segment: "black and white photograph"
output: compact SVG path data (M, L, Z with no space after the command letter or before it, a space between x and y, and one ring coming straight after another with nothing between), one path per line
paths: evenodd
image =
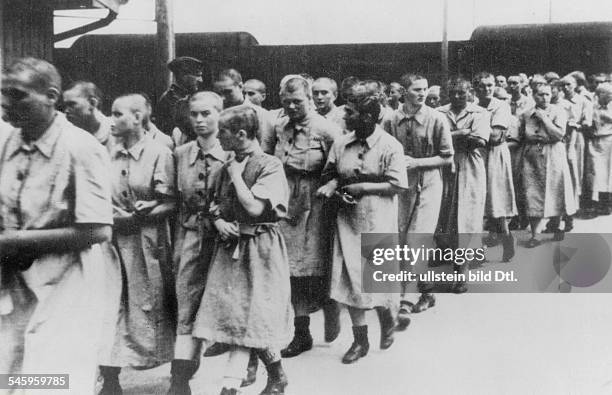
M0 0L0 377L0 395L373 395L603 395L612 394L612 55L612 2L608 0L311 0L302 2L223 0Z

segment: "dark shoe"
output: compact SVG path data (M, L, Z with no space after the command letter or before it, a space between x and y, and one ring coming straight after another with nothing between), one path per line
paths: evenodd
M294 318L294 324L295 330L293 339L287 347L281 351L281 356L284 358L288 358L296 356L311 349L313 341L309 329L310 320L309 316L299 316Z
M123 393L122 389L119 382L119 376L121 369L120 367L108 366L99 366L100 373L103 378L103 385L98 395L122 395Z
M342 362L345 364L350 364L355 362L360 358L366 356L369 350L368 331L367 324L362 326L353 326L354 342L346 353L343 357Z
M468 290L468 288L465 282L459 282L455 284L452 289L452 292L456 294L462 294L467 292Z
M122 389L119 383L120 382L115 382L107 383L105 380L102 387L98 395L121 395L123 394Z
M246 387L252 385L256 380L257 373L258 367L258 355L256 349L251 349L250 354L247 370L247 375L245 379L241 382L241 387Z
M189 384L189 380L193 377L199 366L198 362L191 360L174 359L171 363L171 384L166 395L191 395L191 392Z
M501 240L497 233L490 233L482 239L483 244L489 247L493 247L499 245L501 242Z
M398 312L398 315L396 329L398 331L403 331L410 325L411 321L410 314L411 310L414 305L410 302L406 301L400 301L400 308Z
M323 305L324 323L324 336L325 342L329 343L334 341L338 337L341 328L340 323L340 308L338 303L334 300L330 300Z
M288 382L287 376L282 368L281 361L277 361L272 363L266 367L268 372L268 380L266 386L260 394L261 395L284 395Z
M541 243L541 241L535 238L530 238L525 245L526 248L533 248L539 246Z
M520 226L519 221L517 216L513 217L508 226L510 230L519 230Z
M223 387L220 393L220 395L238 395L239 393L239 391L237 389L233 388L229 389L225 387Z
M394 340L394 335L396 323L390 308L377 308L376 310L378 315L381 331L380 348L384 350L389 348L393 344Z
M565 224L563 232L568 233L572 231L574 227L573 222L573 217L566 217L564 220Z
M214 343L214 344L208 347L205 351L203 356L206 357L213 357L221 355L229 351L231 347L227 344L223 343Z
M579 218L587 220L596 218L598 216L597 212L593 209L585 209L583 210L579 210L575 215Z
M503 248L502 261L504 262L508 262L514 257L515 253L514 238L512 234L502 235L503 244Z
M168 390L167 395L191 395L192 393L188 381L181 381L171 380L171 384L169 389Z
M344 356L343 355L342 363L346 364L350 364L355 362L362 357L366 356L369 350L369 344L363 345L353 342L351 346Z
M312 349L313 341L312 337L310 335L306 336L296 334L291 342L285 349L281 350L281 356L284 358L290 358L299 355L304 352Z
M413 307L412 309L412 313L419 313L424 311L430 308L435 306L436 301L434 295L430 293L422 293L418 301Z

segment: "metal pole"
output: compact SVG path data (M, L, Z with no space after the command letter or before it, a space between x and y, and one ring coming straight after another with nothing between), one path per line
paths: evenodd
M441 64L442 76L443 80L442 85L444 87L449 76L448 51L448 0L443 0L443 28L441 48Z
M553 0L549 0L548 21L548 23L552 23L552 12L553 8L552 3Z
M155 97L158 97L169 87L172 82L171 72L167 68L167 63L171 60L175 58L175 50L174 21L171 2L170 0L155 0L156 11L157 32L156 41L157 77Z

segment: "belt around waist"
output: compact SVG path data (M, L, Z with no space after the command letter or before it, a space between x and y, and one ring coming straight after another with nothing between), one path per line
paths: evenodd
M255 236L259 234L264 233L279 226L277 222L264 222L266 223L261 223L247 224L241 223L238 225L239 229L239 233L242 235Z
M501 145L507 141L505 140L507 139L503 138L496 142L489 141L489 146L494 147Z
M285 171L286 175L291 176L313 177L320 177L321 175L322 169L312 170L308 170L298 169L288 166L284 166Z

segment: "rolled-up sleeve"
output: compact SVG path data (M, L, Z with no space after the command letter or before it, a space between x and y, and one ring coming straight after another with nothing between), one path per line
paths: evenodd
M452 136L450 130L450 125L444 115L439 112L436 116L436 120L434 126L434 135L436 147L437 155L444 157L446 157L454 155L454 150L452 140Z
M153 185L155 193L163 196L170 197L176 196L175 171L175 165L172 153L168 148L164 146L159 155L155 164L155 168L153 174Z
M113 224L111 197L111 185L109 173L109 168L111 167L109 155L103 146L93 142L87 146L74 152L74 165L73 165L75 188L75 204L74 215L76 223Z
M287 213L289 196L289 188L282 164L278 158L272 157L269 162L265 164L255 183L250 189L254 197L268 202L271 208L279 218L285 217Z
M402 146L398 141L397 144L391 144L385 147L385 167L383 175L387 181L396 187L404 189L408 189L407 170L406 172L405 160Z
M497 108L492 112L491 117L491 127L498 127L508 129L511 124L512 120L511 108L508 104L504 102L500 102Z

